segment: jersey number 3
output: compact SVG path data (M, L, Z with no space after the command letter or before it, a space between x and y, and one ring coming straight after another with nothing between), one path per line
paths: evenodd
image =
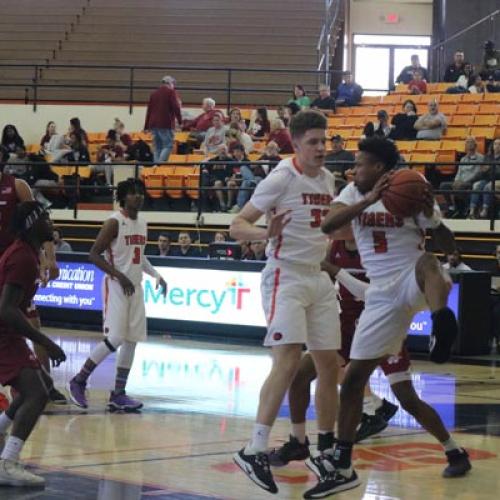
M134 247L134 252L133 256L132 263L137 265L141 264L141 248L139 247Z
M386 253L388 250L388 243L386 237L386 233L383 231L373 231L372 235L373 235L374 252L377 253Z
M314 208L316 209L311 209L311 215L312 219L310 223L310 227L315 228L320 227L321 224L324 217L329 213L329 209L320 209Z

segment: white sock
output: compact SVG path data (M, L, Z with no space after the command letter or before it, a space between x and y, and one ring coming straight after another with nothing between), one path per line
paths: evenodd
M376 410L380 408L383 404L383 400L376 395L377 394L372 394L372 400L374 405L374 409Z
M258 452L264 452L268 450L268 445L271 428L271 426L255 423L253 430L252 438L249 444L246 448L246 451L251 454L254 454Z
M375 405L372 396L365 396L363 400L363 413L373 416L375 413Z
M456 449L460 449L460 448L451 436L450 437L447 441L442 442L441 444L446 452L448 452Z
M291 431L293 437L297 438L300 443L304 444L306 439L306 422L301 422L303 423L297 423L299 424L292 423L292 433Z
M0 434L5 434L9 428L12 424L13 421L5 414L7 413L1 413L0 416Z
M15 461L18 461L21 452L24 445L24 441L18 438L13 436L9 436L6 442L3 450L0 456L0 459Z

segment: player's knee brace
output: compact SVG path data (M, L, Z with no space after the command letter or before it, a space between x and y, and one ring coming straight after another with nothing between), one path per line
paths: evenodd
M120 347L124 340L115 335L111 335L109 336L104 338L104 343L108 349L112 352L114 352Z

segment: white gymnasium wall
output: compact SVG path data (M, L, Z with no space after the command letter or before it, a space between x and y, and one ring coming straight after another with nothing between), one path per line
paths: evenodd
M366 0L350 0L350 29L352 34L403 35L432 35L432 0L410 0L388 1ZM385 23L385 16L391 13L399 14L399 22L394 24Z

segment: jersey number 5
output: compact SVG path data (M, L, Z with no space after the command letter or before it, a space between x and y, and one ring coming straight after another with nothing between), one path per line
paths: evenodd
M137 265L141 264L141 248L139 247L134 247L134 253L132 261L132 263Z
M375 253L386 253L388 250L388 243L386 237L386 233L383 231L373 231L372 236L373 234L373 239L374 249Z
M311 215L312 219L310 223L310 227L315 228L320 227L321 224L324 217L329 213L329 209L318 209L314 208L316 209L311 209Z

